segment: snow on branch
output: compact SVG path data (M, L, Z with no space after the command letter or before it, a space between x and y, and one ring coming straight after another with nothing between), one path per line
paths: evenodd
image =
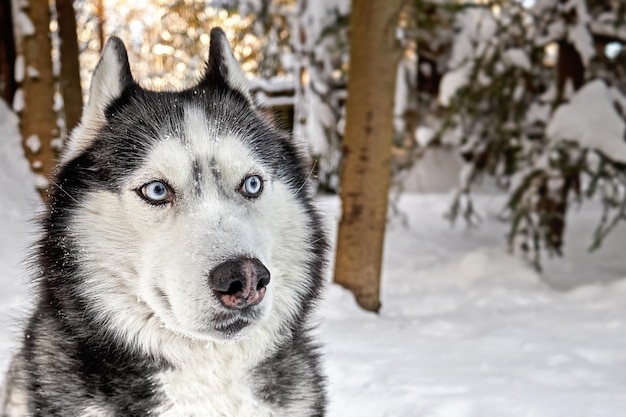
M547 137L553 141L564 140L571 140L576 142L582 147L598 150L611 159L626 164L626 122L622 114L618 113L618 109L625 110L624 105L626 98L620 91L614 88L609 88L602 80L595 80L588 83L575 94L569 102L558 107L548 124L546 131Z

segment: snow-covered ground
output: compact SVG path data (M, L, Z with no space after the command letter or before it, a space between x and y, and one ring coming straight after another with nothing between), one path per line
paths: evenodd
M506 227L494 220L502 199L483 195L477 201L484 215L484 224L479 229L452 228L442 217L449 199L444 195L406 195L399 203L407 218L407 226L395 218L389 225L384 258L382 309L379 316L359 310L350 294L332 284L320 311L320 338L324 341L331 396L329 416L341 417L419 416L428 417L626 417L626 286L625 227L615 231L598 254L590 255L584 252L599 208L587 207L570 218L566 258L549 262L543 277L503 250ZM29 222L37 208L33 181L23 160L13 118L0 108L0 186L3 191L0 206L0 373L6 368L19 331L19 324L28 308L24 269L21 265L34 228ZM327 215L330 229L334 229L340 208L336 198L320 198L320 206Z
M503 250L506 227L493 220L503 199L484 196L478 200L486 220L480 229L453 228L441 217L450 199L441 195L407 195L399 204L409 217L409 227L392 224L387 232L382 283L382 308L378 316L358 310L350 294L333 285L322 310L321 334L326 346L331 395L330 416L355 417L406 416L439 417L626 417L626 281L625 236L623 227L615 232L602 250L594 255L587 254L585 248L597 216L592 207L571 217L568 238L571 247L566 259L547 262L545 280L520 259L509 255ZM337 201L325 201L325 206L331 217L337 217Z

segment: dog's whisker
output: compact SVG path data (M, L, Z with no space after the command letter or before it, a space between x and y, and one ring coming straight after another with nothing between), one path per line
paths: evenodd
M51 179L49 179L49 182L52 183L52 184L66 195L75 202L78 203L80 202L77 200L65 190L57 183Z
M307 176L298 190L296 190L295 195L297 196L304 188L307 184L313 173L317 164L319 157L316 157L314 160L310 170Z

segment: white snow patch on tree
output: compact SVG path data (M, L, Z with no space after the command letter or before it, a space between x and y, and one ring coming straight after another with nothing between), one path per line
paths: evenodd
M595 50L593 38L588 29L585 25L579 23L568 31L568 38L576 48L585 66L587 66L595 54Z
M442 106L446 107L450 105L452 100L456 93L468 83L471 72L472 66L471 62L466 62L466 63L454 70L447 72L441 80L439 91L439 101Z
M595 48L593 38L590 33L587 25L591 20L587 10L586 0L569 0L564 6L565 11L575 11L576 17L576 24L572 27L568 27L568 39L575 47L579 53L584 64L586 67L595 54Z
M309 116L311 120L307 125L307 135L311 151L315 154L324 154L328 149L328 145L325 139L326 136L325 129L329 129L335 122L333 114L329 108L317 95L311 94L308 103Z
M33 134L26 139L25 143L28 148L32 153L37 154L41 149L41 142L39 138L36 134Z
M397 132L402 132L405 128L405 121L404 117L409 105L409 82L408 78L411 74L411 70L406 60L402 60L397 69L393 116L394 114L394 130Z
M24 100L24 91L22 88L18 88L14 95L12 106L13 110L18 113L20 113L24 108L25 103Z
M49 186L49 181L45 176L40 174L36 174L35 177L36 188L39 189L45 189Z
M24 56L20 54L16 58L14 66L14 74L15 80L18 84L19 83L23 82L24 78L25 70L25 65Z
M342 15L346 15L350 12L351 0L317 0L307 2L306 15L303 22L307 25L307 36L304 42L308 48L313 49L316 43L321 37L323 31L329 27L330 23L332 23L336 13Z
M526 124L531 124L539 122L543 123L547 122L550 116L551 107L550 104L546 103L533 102L528 109L525 120Z
M55 93L53 97L53 109L55 112L59 112L63 110L64 106L63 96L57 91Z
M469 188L471 180L471 178L474 172L474 167L472 164L466 163L465 165L464 163L459 174L459 181L461 190L465 190Z
M50 141L51 147L58 152L60 152L63 148L64 140L61 138L55 138Z
M497 31L497 24L491 11L487 9L476 8L474 9L469 9L459 14L457 21L459 30L455 38L449 65L452 68L462 65L468 58L482 56L486 51Z
M626 144L624 140L626 136L626 122L617 112L614 104L617 96L621 100L626 100L620 92L615 89L608 87L602 80L595 80L588 83L575 94L569 102L560 106L555 112L547 127L546 134L552 141L567 140L577 141L582 147L595 149L601 152L607 157L616 161L626 163Z
M530 60L528 56L524 50L520 48L511 48L504 52L503 59L508 65L520 68L526 71L531 71L531 64Z
M415 136L417 141L420 146L425 147L429 145L436 135L436 131L428 126L419 126L416 130Z
M306 142L317 164L319 182L331 189L337 189L339 165L341 158L341 137L343 133L344 115L343 104L345 100L345 75L343 71L349 60L348 48L343 47L347 41L347 29L340 21L349 14L351 2L347 0L318 0L298 3L294 33L301 34L292 37L296 60L294 71L302 82L295 90L294 136Z
M27 73L29 77L30 78L35 80L39 78L40 74L38 70L32 66L29 65L27 68Z
M457 19L458 31L455 37L450 60L448 65L451 70L446 73L441 81L439 93L439 101L444 106L449 106L454 95L468 83L475 59L489 55L493 52L491 47L493 38L497 30L497 24L491 12L485 9L469 9L459 14ZM490 82L490 79L484 78L480 81Z
M17 12L16 17L15 24L15 28L19 36L31 36L35 34L35 28L32 22L28 16L25 12L21 10Z

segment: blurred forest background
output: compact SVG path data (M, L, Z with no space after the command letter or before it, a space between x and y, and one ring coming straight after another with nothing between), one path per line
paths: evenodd
M388 93L394 98L391 109L382 98L376 112L390 113L390 140L383 142L391 157L376 175L391 175L391 208L400 192L453 192L447 216L474 224L481 222L471 200L474 192L504 192L508 197L501 218L509 223L508 248L518 250L539 268L542 254L561 254L568 211L590 198L601 201L604 209L589 246L594 249L626 214L626 4L621 0L405 0L401 1L295 0L0 0L0 94L20 117L25 153L42 189L46 188L55 158L72 128L78 123L83 102L87 99L89 80L107 36L115 34L126 42L134 75L142 85L154 88L182 88L198 78L208 52L210 28L223 27L250 81L253 95L260 108L309 147L318 190L336 194L342 186L342 157L346 148L348 82L378 66L380 52L373 46L366 65L350 66L352 34L372 23L356 22L361 13L351 16L351 8L370 3L394 8L383 23L392 29L396 59L387 60L395 81Z

